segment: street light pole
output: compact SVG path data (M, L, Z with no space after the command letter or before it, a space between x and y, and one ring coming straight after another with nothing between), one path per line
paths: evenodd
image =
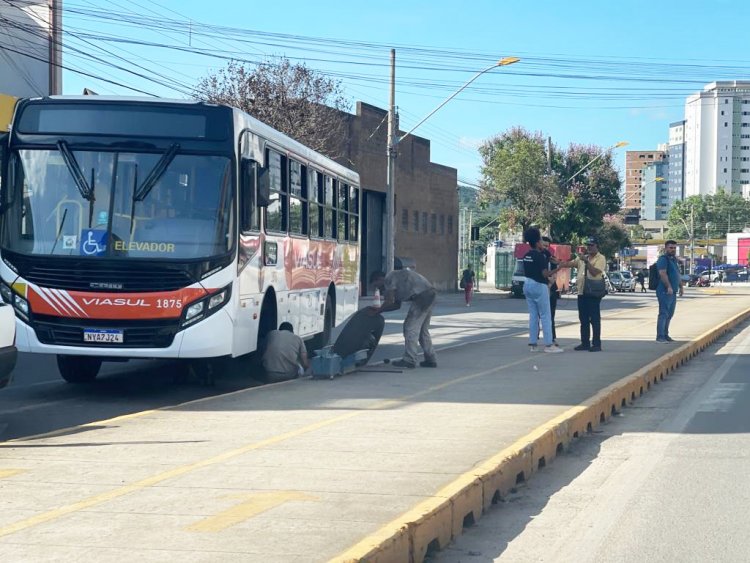
M456 91L446 99L403 135L399 136L397 132L397 126L395 122L395 49L391 49L391 67L390 102L387 153L388 162L386 200L387 215L385 228L386 240L386 274L394 270L395 250L395 162L399 143L413 132L440 109L482 75L499 66L507 66L520 61L518 57L506 57L476 74Z
M709 272L708 281L710 285L713 268L713 261L709 249L709 229L712 223L708 222L706 224L706 243L705 247L706 249L706 253L709 258Z
M691 243L691 274L695 274L694 251L694 206L691 202L691 227L690 231Z
M683 223L690 237L690 273L693 274L695 273L694 255L694 235L695 231L694 226L694 207L691 203L691 216L690 214L691 224L689 228L683 217L678 217Z
M396 131L395 106L395 49L391 49L391 69L390 100L388 118L387 145L387 178L385 235L386 243L386 273L390 272L394 269L395 253L395 185Z

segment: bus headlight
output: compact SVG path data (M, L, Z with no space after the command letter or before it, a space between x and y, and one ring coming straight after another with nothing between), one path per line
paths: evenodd
M208 305L208 309L211 310L219 306L225 302L229 293L227 289L225 289L214 295L209 299Z
M204 300L196 303L189 306L186 311L185 318L186 322L192 319L203 313L204 307Z
M187 306L184 310L181 327L186 327L201 320L217 311L228 302L231 295L231 284L208 296L203 297L199 300Z
M16 294L14 297L14 304L15 308L25 316L28 317L29 311L29 306L27 300Z
M11 288L3 283L0 283L0 293L4 302L10 304L13 300L13 296Z

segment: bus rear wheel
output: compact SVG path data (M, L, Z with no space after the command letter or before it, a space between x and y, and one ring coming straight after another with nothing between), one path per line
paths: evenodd
M58 369L63 379L69 383L88 383L94 381L100 371L102 360L96 357L84 356L57 355L57 361Z

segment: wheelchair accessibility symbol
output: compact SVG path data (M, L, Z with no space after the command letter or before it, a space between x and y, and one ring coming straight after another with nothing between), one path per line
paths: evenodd
M102 255L106 252L107 230L91 229L82 230L80 241L80 253L85 256L98 256Z

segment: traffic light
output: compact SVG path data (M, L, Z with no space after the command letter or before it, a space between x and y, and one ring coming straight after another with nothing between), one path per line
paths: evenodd
M479 240L480 236L480 230L479 226L472 226L471 229L471 234L470 239L471 241L475 241Z

